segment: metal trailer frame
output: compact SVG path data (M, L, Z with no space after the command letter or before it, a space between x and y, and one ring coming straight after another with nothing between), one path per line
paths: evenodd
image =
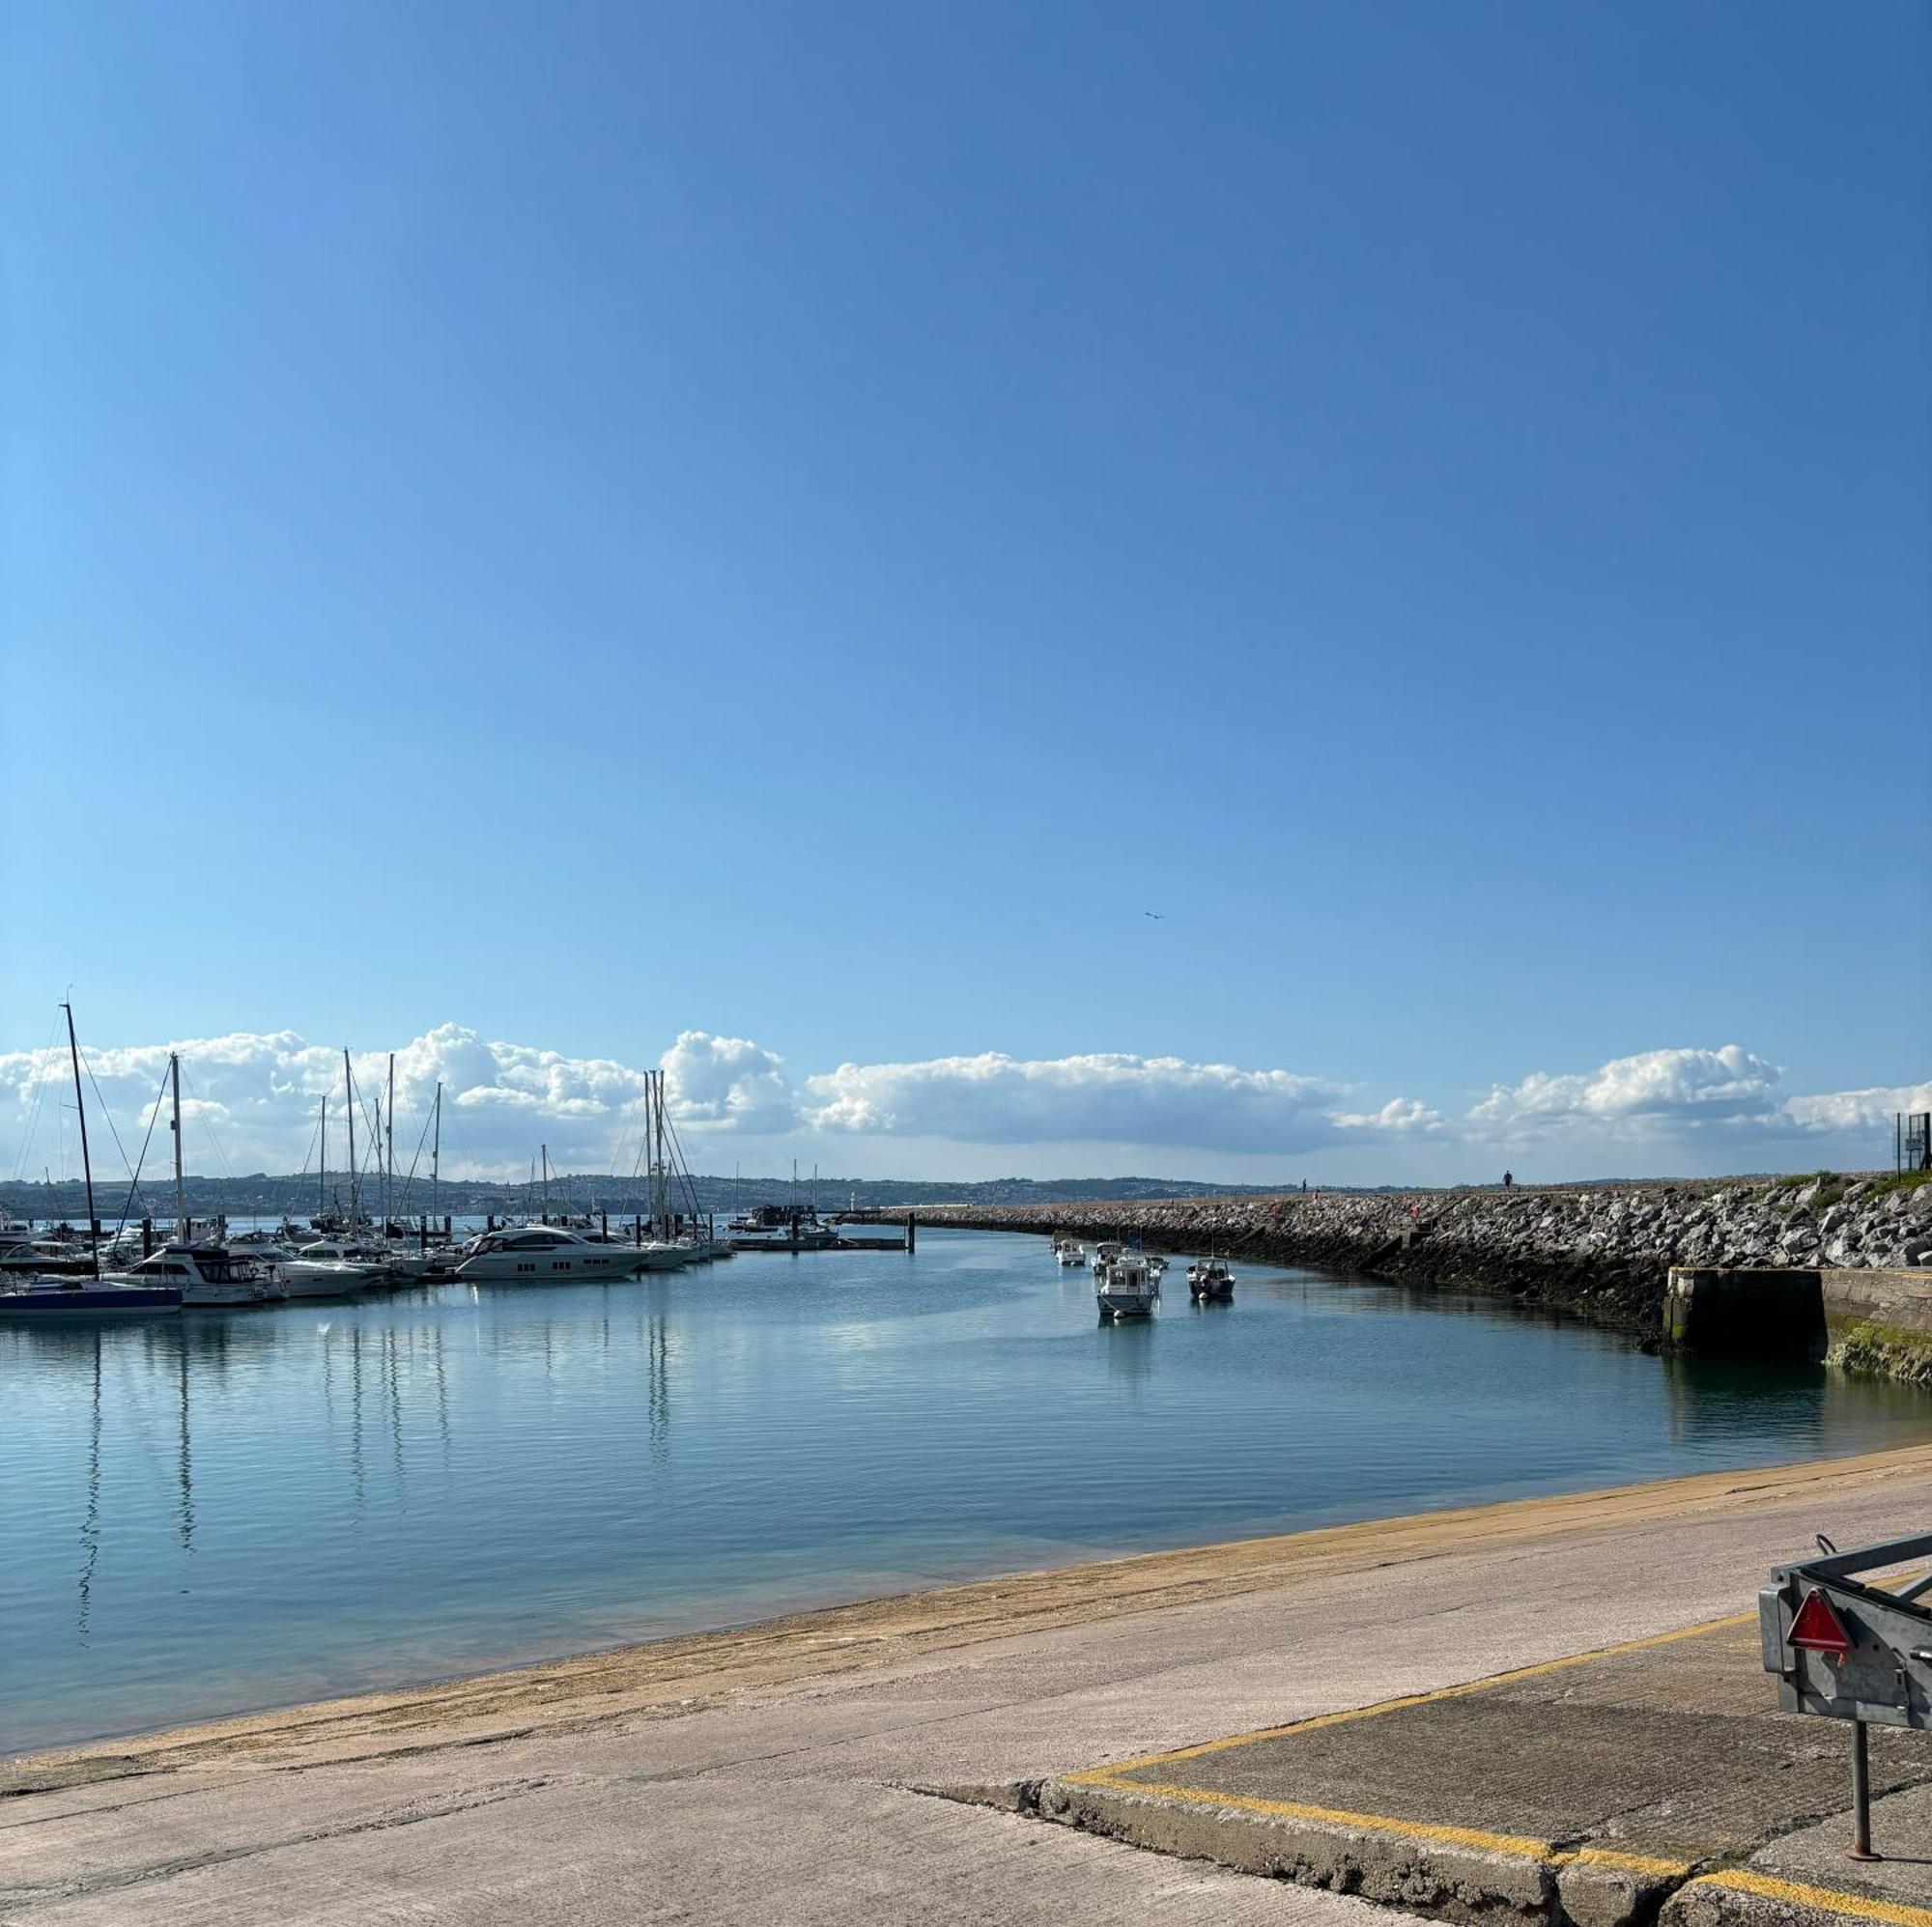
M1888 1587L1858 1578L1855 1574L1932 1558L1932 1532L1841 1552L1820 1535L1820 1557L1776 1569L1758 1599L1764 1670L1777 1677L1779 1705L1783 1711L1847 1719L1853 1723L1854 1859L1877 1859L1870 1845L1867 1727L1870 1723L1932 1731L1932 1606L1920 1602L1932 1590L1932 1574L1922 1572ZM1814 1599L1822 1601L1842 1639L1842 1650L1791 1643L1795 1623Z

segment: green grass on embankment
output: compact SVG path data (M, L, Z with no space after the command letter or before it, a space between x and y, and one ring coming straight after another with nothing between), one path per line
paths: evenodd
M1932 1334L1868 1319L1833 1322L1827 1363L1854 1373L1884 1376L1906 1384L1932 1385Z

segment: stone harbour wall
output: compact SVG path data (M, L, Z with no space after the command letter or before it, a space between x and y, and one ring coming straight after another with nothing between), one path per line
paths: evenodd
M1506 1295L1649 1336L1660 1333L1670 1266L1900 1268L1932 1265L1932 1184L1883 1176L1807 1178L1363 1194L1298 1192L1274 1197L1006 1207L915 1206L920 1224L1143 1240L1150 1248L1180 1253L1213 1252L1272 1263L1315 1266L1417 1285Z

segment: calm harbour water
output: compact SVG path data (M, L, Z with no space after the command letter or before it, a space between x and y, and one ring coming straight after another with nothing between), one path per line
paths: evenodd
M743 1256L704 1270L607 1287L432 1289L365 1300L61 1331L0 1329L0 1753L342 1690L433 1677L994 1572L1453 1504L1896 1445L1932 1437L1932 1397L1816 1371L1698 1365L1641 1356L1623 1339L1492 1305L1244 1265L1233 1306L1192 1309L1178 1266L1151 1325L1099 1327L1086 1274L1055 1267L1041 1239L923 1232L918 1255Z

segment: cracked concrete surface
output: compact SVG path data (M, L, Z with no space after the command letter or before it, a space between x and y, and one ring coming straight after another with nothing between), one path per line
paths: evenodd
M914 1791L1040 1778L1484 1676L1743 1609L1768 1569L1828 1530L1843 1544L1889 1535L1932 1510L1932 1447L1892 1454L1398 1520L1014 1578L506 1675L218 1723L0 1770L0 1919L13 1927L208 1923L768 1921L1370 1921L1363 1900L1247 1877Z

